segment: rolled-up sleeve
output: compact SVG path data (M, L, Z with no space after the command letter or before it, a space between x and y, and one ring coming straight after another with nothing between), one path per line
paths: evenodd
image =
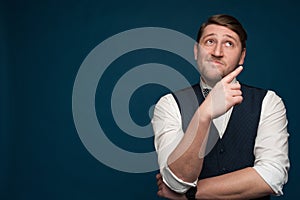
M177 146L183 137L184 133L182 129L181 115L179 109L175 100L171 94L167 94L160 99L157 103L155 107L153 117L151 121L154 133L154 143L158 157L158 163L160 168L160 172L163 178L164 183L171 189L176 192L180 193L184 193L191 187L195 187L197 184L197 179L192 183L185 182L177 177L169 168L167 162L169 156L174 150Z
M283 195L283 185L287 182L288 178L288 172L290 165L288 154L288 139L289 135L287 129L287 123L286 110L284 104L279 96L277 96L273 91L268 91L267 95L263 101L260 120L254 150L255 159L254 168L272 189L276 195Z

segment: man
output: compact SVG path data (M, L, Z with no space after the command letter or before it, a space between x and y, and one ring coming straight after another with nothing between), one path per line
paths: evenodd
M246 32L238 20L228 15L213 15L199 29L197 41L194 47L194 55L201 75L200 84L163 96L156 105L152 122L155 138L155 145L158 155L158 160L160 167L160 174L157 175L158 195L170 199L270 199L270 194L283 195L282 189L287 180L289 166L288 151L288 138L286 112L283 102L274 92L252 87L239 83L236 78L242 70L246 52L246 42L247 36Z

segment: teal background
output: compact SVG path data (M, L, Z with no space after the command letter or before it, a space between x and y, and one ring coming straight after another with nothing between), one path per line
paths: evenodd
M296 156L299 152L299 109L298 101L293 92L297 90L299 75L299 1L294 0L276 1L260 1L256 0L248 1L233 0L229 1L204 1L198 0L178 1L71 1L6 0L1 2L0 12L0 120L0 199L22 200L49 199L86 199L90 200L109 199L159 199L156 195L157 190L155 176L156 172L137 174L131 174L115 170L104 165L94 158L85 148L79 138L74 125L72 114L72 89L77 72L84 59L93 48L109 37L125 30L141 27L163 27L179 31L195 39L199 25L209 16L218 13L226 13L236 16L243 24L249 35L245 68L239 78L242 82L276 91L282 98L286 106L289 121L291 169L289 175L289 180L284 189L285 196L272 198L274 199L298 199L297 191L300 187L299 161ZM177 69L188 76L191 83L197 83L198 75L192 70L184 70L185 62L174 55L157 50L140 50L134 55L123 56L110 66L100 83L106 88L106 105L114 83L122 74L137 64L152 62L164 63ZM136 152L147 152L153 150L153 139L134 139L122 133L115 125L109 111L103 112L104 106L101 102L102 97L97 92L96 105L100 121L115 134L108 135L114 143L125 149ZM130 107L133 118L140 124L149 123L149 116L144 114L152 103L161 95L169 91L165 88L152 85L141 88L135 94ZM147 99L144 107L140 105L137 110L132 104ZM117 68L117 63L124 63L124 69Z

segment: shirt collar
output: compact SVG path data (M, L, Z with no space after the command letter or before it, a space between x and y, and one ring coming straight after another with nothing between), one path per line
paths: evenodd
M201 77L200 78L200 84L201 90L206 89L212 90L211 89L213 88L211 87L205 83Z

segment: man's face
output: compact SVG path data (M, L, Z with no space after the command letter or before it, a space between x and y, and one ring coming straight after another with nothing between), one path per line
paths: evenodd
M195 44L194 49L194 53L200 73L202 78L206 83L212 87L225 76L235 69L239 65L243 64L246 52L242 47L239 37L235 32L223 26L217 25L211 25L207 26L204 30L199 42Z

